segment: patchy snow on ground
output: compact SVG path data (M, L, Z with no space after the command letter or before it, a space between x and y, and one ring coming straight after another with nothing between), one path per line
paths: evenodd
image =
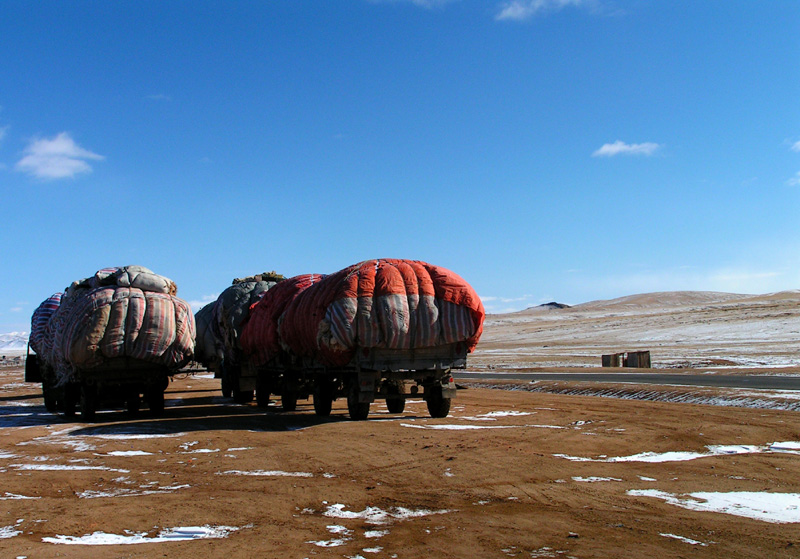
M377 525L386 524L394 520L406 520L412 518L416 518L433 515L445 514L454 511L446 510L438 510L420 509L414 510L403 507L394 507L387 511L381 509L377 507L367 506L362 512L347 511L345 504L329 505L323 514L327 517L345 519L357 519L362 520L367 523Z
M279 477L303 477L308 478L313 477L313 473L303 472L290 472L274 470L270 471L260 470L249 471L235 470L229 470L222 472L217 472L217 475L229 475L252 476Z
M46 537L42 540L47 543L75 545L126 545L148 543L160 543L174 541L186 541L202 539L218 539L226 537L241 528L226 526L207 526L183 527L170 528L162 530L155 536L149 537L145 531L137 533L126 531L125 535L109 534L99 531L82 536L70 536L58 535L54 537Z
M137 450L131 450L129 451L112 451L105 454L98 454L98 456L148 456L153 454L145 451Z
M708 544L695 540L677 535L669 533L661 533L660 535L664 537L675 539L692 545L698 545L704 547L708 545Z
M12 538L22 533L22 531L16 528L23 522L19 519L15 525L7 526L0 526L0 539L7 539Z
M579 462L603 462L607 463L620 462L644 462L653 463L686 461L717 456L765 453L778 452L785 453L800 454L800 443L792 442L776 443L762 446L752 445L707 445L708 452L678 451L671 451L662 453L646 452L628 456L591 458L571 456L564 454L555 454L556 457Z
M74 471L97 470L108 471L122 473L130 473L130 470L112 468L104 466L95 466L72 464L74 465L56 464L13 464L9 467L22 471L61 471L70 470Z
M685 495L678 495L656 490L630 490L626 493L631 496L658 498L663 500L672 505L695 511L724 513L774 523L800 523L800 494L794 493L748 492L696 492Z
M140 489L120 488L104 491L87 490L77 493L78 498L90 499L95 498L127 497L136 496L141 496L168 493L191 487L187 484L176 485L158 487L155 489Z
M30 500L39 499L42 497L37 497L27 496L6 492L5 493L4 497L0 497L0 500Z

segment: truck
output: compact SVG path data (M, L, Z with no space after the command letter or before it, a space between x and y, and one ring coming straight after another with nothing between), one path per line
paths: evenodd
M140 265L101 269L92 276L72 283L63 293L57 293L42 303L33 314L25 377L27 382L41 382L45 408L52 412L60 411L67 417L74 417L78 407L83 420L91 422L102 405L123 405L130 413L137 413L144 399L153 415L161 415L164 409L164 393L172 376L193 358L195 335L194 317L188 303L176 297L177 287L172 281Z
M447 417L456 388L451 371L466 368L467 355L476 345L481 335L485 313L479 297L461 277L446 269L419 261L394 259L380 259L361 262L330 275L308 274L287 279L274 286L252 305L242 325L240 358L235 371L238 386L254 387L257 404L266 406L271 395L280 395L283 410L295 411L298 399L312 396L315 414L329 416L335 399L346 398L349 416L355 420L367 419L372 401L383 399L391 413L403 413L408 398L423 398L432 417Z

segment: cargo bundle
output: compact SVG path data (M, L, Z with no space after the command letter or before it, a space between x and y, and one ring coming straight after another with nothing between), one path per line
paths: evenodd
M330 413L331 402L338 396L346 394L351 417L366 418L370 401L384 396L391 411L402 411L405 403L405 380L413 381L412 393L425 397L432 416L446 416L455 388L449 371L466 365L466 355L474 349L481 335L485 313L479 296L460 276L444 268L413 260L386 259L365 261L327 276L306 275L288 279L272 289L251 307L241 332L242 364L240 378L255 379L260 403L268 401L262 392L280 393L284 409L295 409L297 397L313 393L315 409L321 416Z
M223 291L214 302L202 308L195 317L198 324L198 353L203 364L215 373L215 378L221 378L223 396L232 397L239 403L244 403L252 400L255 390L255 383L251 386L244 380L240 378L241 348L240 338L243 321L247 318L251 306L258 301L260 297L285 277L273 271L242 278L237 278L232 281L232 285Z
M36 351L47 409L61 408L67 415L73 415L76 402L80 401L82 415L90 420L100 399L123 400L131 411L137 411L140 403L140 394L144 393L152 412L159 413L163 410L163 393L169 381L169 376L193 359L195 331L194 317L188 303L176 297L177 288L174 282L141 266L100 269L94 276L74 282L57 301L58 294L43 302L32 317L32 349Z
M223 357L221 342L214 334L214 330L212 324L215 301L204 306L195 314L196 333L195 350L195 360L200 363L208 369L213 370Z

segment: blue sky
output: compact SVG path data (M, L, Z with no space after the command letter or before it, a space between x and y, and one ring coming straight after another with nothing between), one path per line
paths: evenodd
M389 257L421 259L456 271L475 287L490 312L517 310L552 300L573 304L651 291L694 290L764 293L800 287L800 2L597 0L444 1L352 0L35 2L6 0L0 4L0 178L4 219L0 235L0 332L29 330L31 312L44 298L102 267L139 263L175 280L181 296L197 305L213 298L235 278L273 269L285 274L328 273L364 259Z

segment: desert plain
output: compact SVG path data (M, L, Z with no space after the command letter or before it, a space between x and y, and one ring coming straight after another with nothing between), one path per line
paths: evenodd
M430 419L423 400L408 400L404 414L392 414L378 401L366 421L350 421L343 401L336 401L330 418L315 417L311 401L300 401L296 412L233 403L221 397L218 380L203 372L177 375L168 388L165 415L153 419L145 410L133 418L121 410L103 410L91 424L46 412L39 385L25 383L21 361L8 354L0 368L0 558L286 557L291 558L502 558L689 557L730 558L800 557L800 391L626 383L623 369L600 369L601 354L639 350L651 351L653 374L706 375L800 376L800 291L758 296L697 292L648 294L566 308L540 307L517 313L487 316L482 340L468 362L472 373L620 372L619 381L458 379L460 389L447 419Z

